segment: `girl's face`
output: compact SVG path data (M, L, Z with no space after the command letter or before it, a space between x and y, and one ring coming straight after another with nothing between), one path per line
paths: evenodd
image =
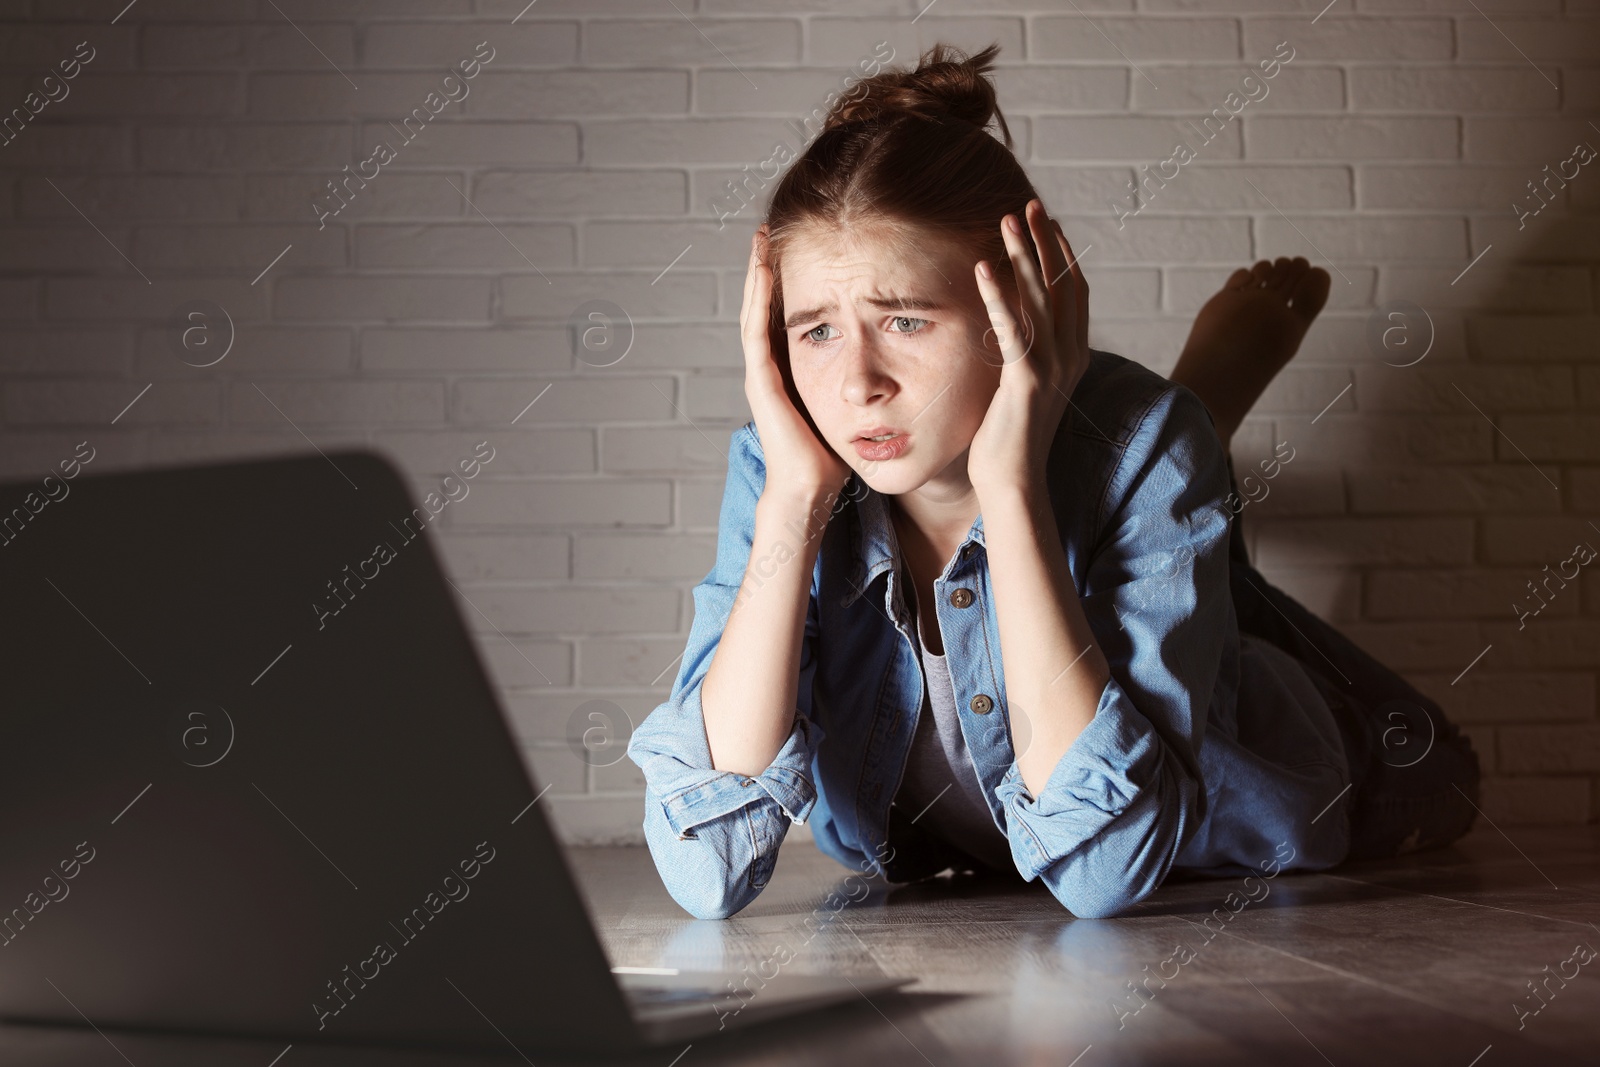
M974 278L975 253L951 237L883 223L846 232L821 224L806 227L787 238L780 265L789 360L796 389L824 441L877 492L898 496L936 480L957 495L970 489L965 467L967 452L1000 382L999 348ZM859 441L863 434L897 433L885 446Z

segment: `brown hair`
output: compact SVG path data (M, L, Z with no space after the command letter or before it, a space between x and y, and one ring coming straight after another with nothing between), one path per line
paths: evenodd
M974 250L973 260L986 259L1003 278L1012 275L998 223L1009 212L1021 218L1026 204L1038 194L1011 151L1012 137L997 104L995 87L987 75L999 50L997 43L969 57L941 43L922 55L915 70L887 69L859 83L833 107L816 139L786 172L774 191L767 218L774 285L771 314L775 342L784 335L779 261L786 238L805 225L818 222L840 228L857 228L872 221L887 220L958 238ZM987 131L997 125L1003 144Z

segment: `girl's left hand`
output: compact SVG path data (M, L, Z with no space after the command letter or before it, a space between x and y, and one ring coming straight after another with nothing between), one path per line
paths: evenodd
M978 286L1000 344L1001 380L968 452L968 477L980 496L986 490L1035 490L1044 487L1048 455L1072 393L1088 367L1088 285L1059 224L1047 216L1041 201L1034 199L1025 207L1026 221L1039 257L1029 254L1018 218L1010 214L1001 220L1002 235L1017 282L1018 296L1003 293L991 265L983 260L975 265Z

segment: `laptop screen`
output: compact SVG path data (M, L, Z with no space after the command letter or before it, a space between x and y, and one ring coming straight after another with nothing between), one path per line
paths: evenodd
M410 494L397 470L373 452L341 453L167 470L92 474L0 486L0 585L6 592L0 643L6 681L6 743L0 746L0 961L0 1012L10 1018L330 1039L595 1048L597 1034L627 1044L633 1027L474 645L430 539L440 517Z

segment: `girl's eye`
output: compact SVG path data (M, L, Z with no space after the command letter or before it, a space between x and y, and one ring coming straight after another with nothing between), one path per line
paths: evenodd
M891 324L894 328L894 332L915 333L927 324L927 320L899 315L891 320Z
M828 324L824 324L816 327L804 334L805 339L813 343L819 344L831 340L839 333L836 328ZM824 331L833 331L832 335L824 335Z

